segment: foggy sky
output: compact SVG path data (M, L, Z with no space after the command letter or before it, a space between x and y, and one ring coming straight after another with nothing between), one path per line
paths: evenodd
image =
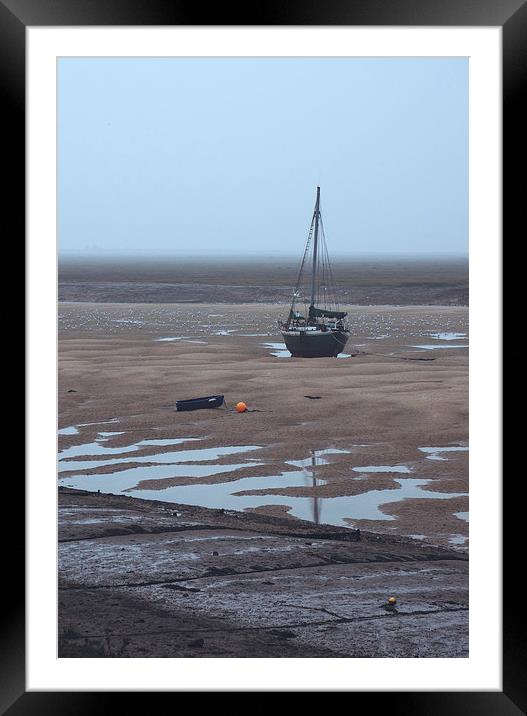
M314 204L317 183L321 186L321 207L330 254L379 252L423 254L468 252L468 60L464 58L337 58L191 58L63 58L59 60L58 172L59 251L132 252L299 254L303 250Z

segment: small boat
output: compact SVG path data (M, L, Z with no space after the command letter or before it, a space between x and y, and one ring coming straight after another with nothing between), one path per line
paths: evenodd
M198 398L176 401L176 411L187 411L200 409L215 408L224 404L224 395L214 395L212 396L207 396Z
M287 319L279 325L286 347L294 357L335 357L342 352L350 334L345 318L347 313L339 310L331 267L329 261L320 209L320 187L317 186L316 201L307 241L303 255L289 313ZM311 266L310 286L305 289L303 285L306 263Z

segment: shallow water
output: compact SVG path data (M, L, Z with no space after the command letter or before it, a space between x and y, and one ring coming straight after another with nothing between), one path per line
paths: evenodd
M439 332L437 333L429 333L430 337L435 338L439 340L447 340L445 341L457 340L466 338L467 334L458 332Z
M445 345L439 344L426 344L422 345L413 345L409 347L426 350L445 349L465 348L469 348L468 344Z
M131 494L137 497L219 509L242 510L272 505L286 506L290 515L314 522L350 527L354 520L395 520L395 517L382 513L382 505L409 499L448 499L466 494L435 492L424 489L432 480L416 478L395 478L396 488L375 490L352 496L325 497L275 494L280 489L308 488L325 485L326 481L318 478L315 468L329 463L333 455L352 454L352 449L327 448L314 452L302 459L286 460L286 464L299 469L261 477L244 477L221 483L179 485L154 489L148 487L148 481L175 478L206 478L266 463L250 454L262 447L255 445L170 450L149 455L137 454L141 449L152 447L169 447L199 440L198 438L146 439L126 446L108 447L103 443L117 433L101 432L95 442L69 447L59 453L59 485L104 493ZM372 465L352 468L357 473L409 473L411 469L404 465ZM432 455L442 451L469 449L460 447L420 448ZM225 464L217 463L219 458L236 454L236 462ZM94 472L95 468L116 466L115 471L103 474ZM104 456L101 460L79 460L73 458ZM349 475L349 480L362 481L364 477ZM461 519L468 519L468 513L455 513ZM271 490L271 494L258 494L262 490ZM242 494L250 491L256 494Z
M306 458L299 460L287 460L286 463L294 466L312 470L321 465L328 464L330 461L324 458L324 455L344 454L348 454L352 451L348 450L329 448L330 449L317 450L315 455L313 454Z
M171 487L164 490L133 490L134 496L150 499L161 499L189 505L199 505L205 507L231 509L238 511L268 505L281 505L289 507L289 514L305 520L314 521L315 509L318 514L318 522L342 526L349 526L345 520L376 520L389 521L397 519L382 512L379 506L410 498L448 499L459 496L463 493L449 494L422 490L431 481L407 478L396 480L400 489L374 490L354 496L344 496L328 498L316 498L316 507L314 497L280 495L274 494L252 495L236 494L241 492L251 490L304 487L310 482L302 471L268 477L253 477L212 485L190 485Z
M381 466L372 466L356 467L352 468L353 471L361 473L409 473L412 471L405 465L399 465L391 466L383 465Z
M158 453L151 455L127 456L105 460L89 460L83 461L62 459L59 465L59 472L77 472L81 470L87 470L114 465L129 463L144 463L178 465L193 462L202 462L216 460L222 456L252 451L260 448L260 446L238 446L171 451ZM184 438L177 441L143 441L130 449L128 453L138 450L140 445L150 442L154 444L161 442L165 445L183 443L192 439ZM127 452L118 448L112 449ZM215 474L214 470L207 474ZM219 470L216 472L224 472L227 470ZM188 474L182 471L178 474Z
M272 349L270 355L280 358L292 358L290 351L286 347L285 343L281 342L266 342L261 344L268 348ZM337 358L352 358L351 354L342 353L337 356Z
M273 350L269 353L272 355L279 358L291 358L291 353L287 348L284 342L265 342L261 344L265 347Z
M104 444L108 438L99 438L94 442L72 446L59 452L58 456L60 461L64 461L65 466L74 464L68 460L71 458L85 456L112 455L121 454L125 455L150 446L162 446L177 445L187 442L192 442L200 439L196 438L162 439L163 440L151 439L143 440L131 445L115 447L108 447ZM93 467L111 463L97 461L97 465L92 461L87 461L87 465ZM132 458L126 458L124 461L132 460ZM75 468L67 467L66 469L70 470ZM98 435L106 435L99 432Z
M124 494L135 489L140 482L151 480L159 480L180 477L203 478L237 470L248 467L247 462L224 465L183 465L172 463L133 467L115 472L103 474L93 473L77 473L71 476L60 477L59 484L63 486L92 491L99 490L104 493ZM148 490L150 495L156 496L147 499L178 501L168 496L169 489ZM147 498L144 490L133 492L136 497ZM202 485L210 489L219 487L216 485ZM224 485L231 483L220 483Z
M430 479L402 478L394 481L400 486L395 489L372 490L355 496L340 496L327 498L274 494L239 494L249 491L290 489L324 485L326 481L315 478L315 468L330 461L324 457L349 451L330 448L300 460L286 461L291 465L302 469L261 477L247 477L220 483L171 486L163 489L149 489L143 484L138 488L140 482L178 477L209 477L264 463L254 458L228 465L214 464L192 464L201 461L216 459L222 455L246 453L260 446L233 446L228 448L218 448L172 451L151 456L116 458L105 461L73 461L60 463L63 470L87 470L104 465L120 464L132 460L136 463L159 463L148 465L139 465L108 474L87 473L62 476L59 481L60 485L93 491L129 494L145 499L160 499L166 501L219 509L243 510L268 505L284 505L291 515L307 520L343 526L351 526L345 520L393 520L397 518L381 512L380 505L411 498L448 499L465 493L451 494L424 490ZM371 466L377 471L402 471L407 466Z
M466 522L469 522L469 512L457 512L452 514L457 517L457 518Z
M157 342L170 342L179 341L187 343L202 344L207 344L207 341L200 340L189 337L179 336L170 336L168 337L158 338L154 340Z
M105 421L100 421L81 424L76 425L77 428L95 425L117 423L121 421L117 418L113 418Z
M58 435L74 435L79 433L79 432L78 428L74 426L69 426L71 427L66 427L58 430Z
M448 446L444 447L419 447L418 450L422 452L427 453L426 459L438 461L445 461L448 459L442 456L441 453L448 452L465 452L469 450L469 448L465 446Z

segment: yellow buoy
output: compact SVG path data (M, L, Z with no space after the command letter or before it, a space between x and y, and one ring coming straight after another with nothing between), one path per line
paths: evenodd
M396 598L392 596L388 598L388 603L393 605L396 604Z
M235 407L237 412L242 413L240 412L245 412L247 409L247 405L243 402L238 402Z

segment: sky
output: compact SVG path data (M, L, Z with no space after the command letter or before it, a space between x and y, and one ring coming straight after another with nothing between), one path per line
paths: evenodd
M165 254L300 254L305 244L314 206L317 185L321 186L321 210L330 254L468 254L468 59L460 58L265 58L60 58L58 72L58 190L59 252Z

